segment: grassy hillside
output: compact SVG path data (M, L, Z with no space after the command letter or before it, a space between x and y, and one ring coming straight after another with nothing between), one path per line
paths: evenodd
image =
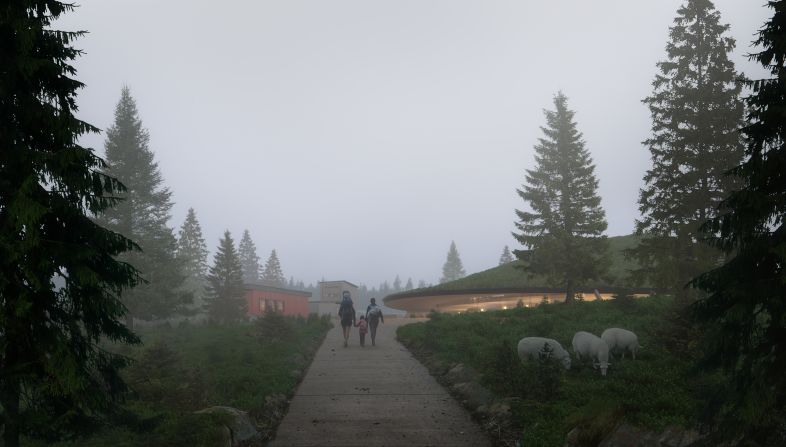
M576 427L583 428L586 445L596 445L606 433L623 420L644 428L660 430L669 425L690 426L697 419L703 397L701 391L712 378L698 377L691 370L693 334L680 330L669 297L653 297L632 301L580 302L573 305L550 305L491 312L459 315L435 314L430 321L401 327L398 331L398 338L422 359L435 359L449 366L459 362L481 372L482 382L498 398L510 402L513 422L521 437L522 446L562 446L569 431ZM643 348L635 361L629 359L613 361L606 378L588 364L581 364L575 360L572 370L544 370L534 362L522 364L515 353L518 340L529 335L554 338L570 351L573 334L582 329L599 335L607 327L624 327L637 332Z
M487 288L509 288L535 286L553 286L547 282L545 278L538 276L531 276L523 272L521 262L517 261L511 263L492 268L478 273L473 274L461 279L421 290L427 291L438 291ZM638 236L633 235L609 237L609 252L611 259L608 279L596 285L607 285L628 286L625 281L628 270L635 268L635 264L624 258L623 250L634 247L638 242Z

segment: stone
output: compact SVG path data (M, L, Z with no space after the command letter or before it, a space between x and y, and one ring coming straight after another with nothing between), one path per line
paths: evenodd
M451 383L455 384L467 382L470 382L476 379L477 374L475 374L467 367L460 363L449 369L445 376L446 380Z
M454 391L460 395L466 403L469 408L476 409L482 406L487 405L493 400L492 394L482 386L475 382L465 382L457 384L453 387Z
M701 439L703 437L696 431L677 426L670 426L661 433L658 438L658 443L659 447L687 447Z
M615 428L610 434L601 441L598 447L655 447L651 434L628 423L622 423Z
M224 406L215 406L194 412L197 414L215 414L229 416L230 419L228 424L225 424L225 428L228 430L230 443L228 445L234 447L239 446L240 444L259 436L259 434L249 416L247 412L232 407Z

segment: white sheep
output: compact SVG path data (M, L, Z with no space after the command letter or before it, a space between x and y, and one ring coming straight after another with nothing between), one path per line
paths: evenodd
M608 346L610 351L621 350L623 359L626 351L630 351L634 360L635 360L637 350L641 348L639 344L637 335L631 331L619 328L609 328L602 333L601 338Z
M592 359L594 366L599 366L601 371L602 376L606 376L609 363L609 348L606 342L599 337L588 332L580 331L574 335L572 342L573 351L579 361L582 357Z
M542 350L547 343L552 350L551 356L561 362L565 369L570 369L571 363L570 354L562 347L560 343L555 340L549 338L535 337L525 337L520 340L517 348L519 357L524 361L531 359L537 359Z

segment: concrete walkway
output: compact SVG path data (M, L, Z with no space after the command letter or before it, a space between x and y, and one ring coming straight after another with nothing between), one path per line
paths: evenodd
M395 331L398 326L412 320L389 318L386 324L381 324L377 336L377 347L371 347L369 338L365 348L360 348L357 329L353 327L349 348L344 348L340 326L335 327L330 331L297 391L271 445L275 447L332 446L490 446L489 440L470 416L405 348L395 340Z

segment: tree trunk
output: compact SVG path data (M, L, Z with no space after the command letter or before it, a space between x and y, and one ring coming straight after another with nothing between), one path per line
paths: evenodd
M3 408L5 413L4 418L3 439L5 447L19 447L19 438L20 434L19 419L19 407L20 387L18 378L7 378L0 391L0 404Z
M575 294L574 292L573 281L568 280L566 287L566 292L565 301L563 301L567 304L572 303L575 301Z

